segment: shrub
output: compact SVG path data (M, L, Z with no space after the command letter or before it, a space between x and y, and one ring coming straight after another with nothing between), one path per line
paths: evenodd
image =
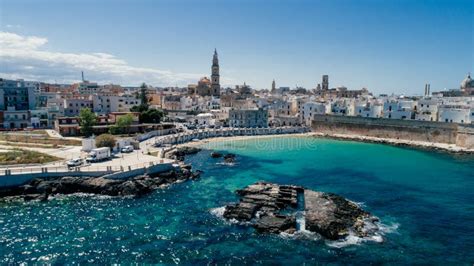
M116 141L115 137L110 134L103 134L96 137L96 145L98 148L101 147L108 147L111 149L113 149L116 145Z

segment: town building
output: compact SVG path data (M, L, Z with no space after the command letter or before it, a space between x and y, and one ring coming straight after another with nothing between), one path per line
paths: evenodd
M415 101L411 100L397 100L395 101L388 101L384 102L383 112L383 116L384 118L393 119L407 119L405 120L415 119L416 103Z
M229 127L252 128L261 128L268 127L268 114L267 110L259 109L253 110L229 110Z
M36 87L22 80L12 80L0 79L0 112L2 112L3 122L0 126L6 129L25 128L30 126L30 119L29 110L34 110L36 106L36 100L35 93Z
M107 114L113 112L128 112L132 107L137 106L141 104L141 100L134 95L125 95L103 94L93 94L92 97L93 107L94 112L101 114Z
M64 99L64 115L67 116L71 117L75 116L79 116L81 110L85 108L90 108L88 109L93 110L93 102L91 99L87 98L67 98L69 99Z

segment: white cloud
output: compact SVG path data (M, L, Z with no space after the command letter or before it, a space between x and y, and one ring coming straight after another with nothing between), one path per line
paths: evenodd
M171 86L178 85L183 86L190 83L194 83L205 74L175 73L170 71L139 67L130 66L127 62L110 54L104 53L73 53L55 52L46 50L44 46L48 41L46 38L34 36L22 36L15 33L0 31L0 76L13 79L20 78L31 80L66 83L78 81L81 71L85 71L87 79L101 83L113 83L127 85L137 85L143 82L158 86Z

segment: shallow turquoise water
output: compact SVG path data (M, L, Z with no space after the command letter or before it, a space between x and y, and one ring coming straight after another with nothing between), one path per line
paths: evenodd
M55 262L104 263L122 262L203 264L212 263L248 264L261 263L292 264L313 263L346 264L462 264L471 265L474 261L474 158L470 156L458 156L372 144L321 139L289 137L208 144L209 148L237 153L237 163L231 166L217 164L220 160L209 158L210 151L204 151L187 159L195 168L205 170L201 179L172 186L168 189L137 199L78 196L57 198L46 203L4 204L0 206L0 263L32 262L45 261ZM229 224L212 214L210 210L236 200L234 191L258 180L302 185L312 189L337 193L361 204L379 218L386 227L383 243L367 242L335 248L332 243L303 237L295 238L256 234L253 229L241 225Z

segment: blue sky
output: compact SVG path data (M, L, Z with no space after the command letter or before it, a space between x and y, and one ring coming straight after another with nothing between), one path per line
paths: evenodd
M296 0L264 1L230 0L172 1L132 0L112 1L72 0L68 1L0 0L0 76L13 78L38 79L48 81L68 82L80 79L80 70L84 69L87 78L94 81L136 85L142 81L158 86L185 85L204 75L209 75L213 49L217 48L220 55L222 83L229 85L247 83L256 88L269 88L273 79L281 86L314 88L324 74L330 75L330 86L344 85L351 89L365 87L376 93L391 93L422 94L425 82L431 83L432 90L457 87L468 72L474 72L474 0L421 1L411 0L338 0L312 1Z

